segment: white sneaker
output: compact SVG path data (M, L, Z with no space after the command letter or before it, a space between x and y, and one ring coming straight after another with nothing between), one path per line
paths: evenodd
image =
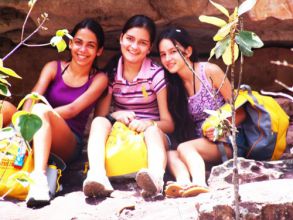
M89 170L86 178L83 183L83 191L85 196L88 197L104 197L109 195L113 192L113 188L107 176L105 175L98 175L93 173Z
M162 192L163 188L163 177L157 177L156 175L149 173L151 172L147 169L142 169L137 173L136 178L135 177L138 186L143 189L142 194L143 197L147 197L156 195L157 194Z
M30 187L26 200L27 207L35 207L44 206L50 204L50 199L49 188L46 174L33 172L30 176L33 182L30 185Z

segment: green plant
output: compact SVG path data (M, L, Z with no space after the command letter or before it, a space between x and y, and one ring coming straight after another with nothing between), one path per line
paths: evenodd
M213 39L213 40L217 42L214 48L211 50L209 59L215 55L217 59L221 57L226 65L230 65L238 59L239 53L239 48L243 55L251 57L253 54L252 48L259 48L263 46L263 43L259 37L255 33L248 31L242 30L237 28L239 20L239 17L251 9L255 4L257 0L247 0L243 2L240 6L235 8L233 13L230 15L227 9L221 5L214 2L210 0L213 5L228 18L227 22L220 18L209 16L201 15L199 18L200 21L214 25L221 28L217 32Z
M253 54L252 48L259 48L263 46L263 43L259 37L254 33L249 31L243 30L242 25L242 15L252 9L256 3L256 0L244 0L240 6L235 8L232 14L230 15L227 9L223 6L210 0L210 3L214 6L228 18L228 22L220 18L210 16L202 15L199 18L200 21L217 26L219 29L213 39L216 43L215 47L211 50L209 59L214 56L218 59L218 58L222 57L223 61L227 67L226 70L226 74L230 71L231 75L232 95L230 102L232 113L232 123L227 125L226 115L224 113L216 115L218 119L215 125L215 138L220 138L223 134L227 134L232 143L233 149L233 177L234 191L235 213L235 218L240 220L239 202L240 198L239 193L239 182L238 173L237 156L236 133L237 132L236 125L236 120L235 101L237 97L242 77L243 56L252 56ZM239 56L239 49L240 51L240 62L239 81L235 94L234 91L234 75L235 63ZM213 112L207 112L211 114L216 114Z
M36 33L40 30L46 30L48 29L44 26L46 21L48 20L48 14L46 13L41 14L41 19L39 19L39 24L35 30L26 37L24 39L24 32L27 21L37 1L38 0L29 0L28 3L29 9L22 27L21 40L7 55L0 59L0 95L6 97L10 97L11 95L9 88L11 86L7 79L9 77L13 77L21 79L21 78L16 72L11 69L4 66L4 61L8 58L22 45L30 47L44 46L51 45L57 48L58 52L61 52L65 50L67 46L65 41L64 41L63 37L66 36L70 39L72 38L66 29L59 30L56 32L56 36L52 37L49 43L39 44L26 44L27 40L29 39ZM27 120L31 121L38 120L36 116L32 116L31 112L18 112L13 118L20 118L17 120L13 120L18 123L17 127L20 127L23 135L27 135L24 133L25 128L23 120ZM32 94L34 95L27 96L33 100L37 97L40 99L44 99L37 96L37 94Z

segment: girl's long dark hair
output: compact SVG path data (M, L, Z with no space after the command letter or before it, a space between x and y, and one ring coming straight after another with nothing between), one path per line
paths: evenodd
M194 133L195 134L194 123L190 115L188 108L188 96L182 80L178 74L173 74L169 72L165 67L165 76L167 80L168 104L168 108L171 114L175 124L175 130L173 135L177 142L181 143L182 142L195 138ZM191 39L188 33L184 29L180 28L170 27L161 32L158 38L157 47L159 52L159 44L163 39L167 39L173 42L174 46L179 43L182 47L186 48L190 46L192 47ZM193 52L190 58L191 62L197 62L198 60L196 51L193 47Z
M155 24L153 20L147 16L143 15L135 15L130 18L129 18L125 24L122 29L122 35L124 35L129 29L137 27L144 28L147 30L150 36L150 41L151 45L153 44L155 39L156 33L156 28ZM107 64L104 69L107 73L109 78L109 80L111 83L114 79L116 73L116 69L118 64L119 58L121 57L121 53L119 53L113 57Z

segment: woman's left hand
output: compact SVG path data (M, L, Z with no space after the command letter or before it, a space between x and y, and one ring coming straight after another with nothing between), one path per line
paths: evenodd
M139 120L135 119L130 122L128 127L132 130L139 132L144 132L148 127L152 125L152 122L151 121L143 120Z
M214 129L215 128L212 127L208 128L205 132L205 137L210 141L214 141Z

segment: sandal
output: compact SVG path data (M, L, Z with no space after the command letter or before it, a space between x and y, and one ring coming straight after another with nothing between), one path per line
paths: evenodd
M184 186L176 182L168 182L164 192L165 192L166 197L173 198L182 197L182 193L184 192Z
M209 189L206 187L196 185L192 185L184 189L182 193L182 197L191 197L199 195L201 193L205 193L209 192Z

